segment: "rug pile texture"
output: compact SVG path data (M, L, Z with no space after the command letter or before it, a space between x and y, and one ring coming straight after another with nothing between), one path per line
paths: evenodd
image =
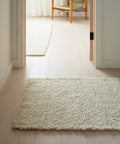
M88 130L120 130L120 78L91 78L87 79L71 78L62 78L60 79L29 79L26 85L25 90L22 95L20 101L13 119L12 126L13 128L24 129L28 129L51 130Z

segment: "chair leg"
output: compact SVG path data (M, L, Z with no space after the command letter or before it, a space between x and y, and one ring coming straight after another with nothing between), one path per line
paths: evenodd
M69 14L67 11L67 16L68 18Z
M87 0L85 0L85 10L86 8L85 13L85 17L87 21Z
M85 18L87 21L87 10L85 13Z
M52 5L51 12L52 19L53 21L54 9L54 0L52 0L52 4L50 5Z
M54 10L53 8L52 13L52 19L53 21Z
M72 10L73 4L73 0L70 0L70 23L72 23Z
M70 11L70 23L72 23L72 11Z
M69 0L67 0L67 6L69 6ZM69 12L67 12L67 18L69 16Z

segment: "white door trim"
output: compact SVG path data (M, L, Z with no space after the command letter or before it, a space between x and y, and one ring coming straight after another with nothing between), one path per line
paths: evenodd
M17 40L16 44L17 42L16 47L16 58L17 59L13 60L13 67L18 68L23 68L24 66L24 35L25 37L24 32L24 0L17 0L16 3L16 7L17 11L16 9L17 17L16 15L17 23L16 21L17 29L17 35L16 42Z
M25 21L24 16L24 0L17 0L17 10L18 8L17 17L18 21L17 26L17 31L18 35L17 40L18 41L17 44L17 60L14 61L13 64L14 67L22 67L20 68L24 67L24 45L25 47L24 42L24 19ZM95 48L96 46L95 57L96 61L95 62L95 67L98 68L102 68L102 1L104 0L96 0L96 11L95 9L96 13L95 15L96 25L95 23L96 27L96 32L95 34L96 38L95 42L96 44Z

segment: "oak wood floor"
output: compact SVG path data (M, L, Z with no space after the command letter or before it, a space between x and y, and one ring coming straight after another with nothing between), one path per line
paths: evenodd
M13 70L3 88L0 92L0 144L120 144L120 131L38 131L32 130L27 131L13 130L11 126L12 119L14 115L16 107L19 101L20 96L23 91L25 82L29 78L33 78L37 77L41 78L46 77L102 77L120 77L120 69L113 70L115 69L104 69L100 70L95 68L89 60L89 30L87 36L83 43L80 42L79 38L80 37L79 24L89 25L89 21L85 21L84 19L80 18L73 18L73 25L69 24L69 20L64 17L61 18L55 18L53 22L54 28L53 32L52 39L49 46L48 51L45 57L27 57L27 66L23 69L13 69ZM74 40L74 35L78 37Z

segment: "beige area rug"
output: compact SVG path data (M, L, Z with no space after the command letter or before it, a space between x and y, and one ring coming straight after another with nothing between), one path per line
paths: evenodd
M20 102L13 120L12 127L20 129L31 129L48 130L52 129L59 130L87 130L85 129L94 130L120 130L120 79L116 78L102 78L80 79L69 78L67 79L63 78L61 79L32 79L28 80L25 90L22 95Z
M52 23L50 21L46 21L42 20L39 18L38 19L32 18L27 18L26 27L26 55L29 56L45 56L46 53L49 46L50 41L52 32Z

